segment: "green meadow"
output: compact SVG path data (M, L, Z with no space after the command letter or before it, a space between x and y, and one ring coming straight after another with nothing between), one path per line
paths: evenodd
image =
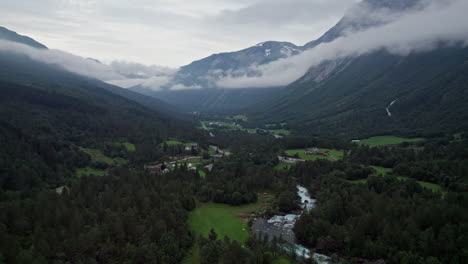
M326 159L329 160L334 161L342 158L345 152L341 151L323 148L318 149L323 152L325 152L329 154L329 156L324 156L313 154L305 154L305 153L304 149L293 149L287 150L285 151L287 155L292 156L298 154L299 158L306 160ZM311 150L310 147L309 150Z
M76 174L78 177L87 176L92 174L97 176L101 176L105 174L106 173L105 170L101 170L92 168L91 167L87 167L85 168L80 168L76 169Z
M91 158L92 162L100 162L105 163L112 166L118 166L126 164L128 161L124 159L120 158L111 158L103 154L100 150L96 149L94 149L84 148L80 147L80 150L88 154Z
M417 142L424 141L424 139L422 138L405 138L394 136L375 136L377 137L373 137L366 139L362 140L358 143L371 146L375 146L392 145L399 144L405 142Z
M232 206L224 204L211 203L205 203L191 212L189 216L189 226L197 235L207 237L212 228L217 234L220 240L226 236L241 243L245 242L249 236L250 232L247 221L241 218L242 215L246 216L252 212L263 212L270 206L273 200L273 195L259 195L257 203L255 203L239 206ZM191 250L189 254L182 262L184 264L200 264L200 251L198 245L195 245ZM277 260L282 262L273 262L279 264L292 262L283 262L289 259L279 257Z
M252 212L260 212L267 209L271 203L273 198L271 195L261 195L256 203L240 206L232 206L224 204L210 203L205 203L190 213L189 222L190 228L198 235L207 236L212 228L221 239L225 236L242 243L249 237L249 228L247 222L240 218L240 216Z
M274 129L270 130L271 129L267 130L271 133L277 134L281 134L286 136L290 135L290 131L285 129Z
M447 192L443 189L443 187L437 184L432 183L423 181L416 181L418 184L425 188L434 192L436 192L444 194ZM392 168L387 168L376 166L370 166L376 170L376 172L373 176L386 175L392 172ZM367 179L362 179L358 180L348 180L348 182L352 183L361 184L365 184L367 183ZM403 176L397 176L397 179L402 181L411 180L411 178Z
M133 144L129 142L121 142L123 143L119 143L121 144L125 147L128 152L135 152L136 150L136 146Z

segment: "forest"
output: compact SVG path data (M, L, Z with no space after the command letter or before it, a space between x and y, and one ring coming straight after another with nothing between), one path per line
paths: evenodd
M199 137L200 153L209 145L214 144L235 154L215 161L212 169L203 176L184 165L176 167L167 174L152 174L142 168L147 160L162 161L172 155L183 155L180 146L169 146L159 137L145 137L135 143L136 152L127 152L123 146L96 141L87 143L111 157L121 157L129 161L124 165L107 167L107 175L75 177L72 169L92 164L90 156L68 141L55 141L45 138L25 138L17 129L7 125L2 126L2 140L12 144L2 144L2 182L0 194L0 263L180 263L196 244L200 251L200 263L256 263L275 263L276 259L286 257L291 263L314 262L290 254L284 249L283 242L250 235L244 244L224 236L220 237L213 231L206 237L197 235L188 225L189 213L204 203L211 202L237 206L256 202L259 193L267 191L273 195L273 201L261 217L298 211L296 184L305 185L318 202L314 209L300 217L294 228L298 241L315 252L329 255L341 262L362 263L383 260L387 263L466 263L468 259L468 209L468 137L464 135L433 138L422 142L376 147L317 138L288 137L281 139L236 131L218 131L215 138ZM278 154L288 149L309 147L316 146L344 151L344 157L336 161L318 159L299 163L287 169L276 169ZM439 185L444 192L435 192L420 185L420 181ZM60 194L54 188L60 185L66 186ZM385 168L391 172L383 174L375 169Z

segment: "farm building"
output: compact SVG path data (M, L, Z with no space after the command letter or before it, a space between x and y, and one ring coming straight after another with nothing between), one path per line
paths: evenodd
M315 155L328 156L328 153L327 153L323 151L321 151L317 148L313 148L313 150L311 151L307 149L305 149L305 154L308 155Z
M144 166L145 170L146 170L153 174L165 173L169 172L169 169L166 164L160 164L156 165L146 165Z

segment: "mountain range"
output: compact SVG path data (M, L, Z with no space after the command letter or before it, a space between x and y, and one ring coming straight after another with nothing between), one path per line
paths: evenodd
M192 111L212 111L239 110L267 99L285 86L280 84L274 87L262 87L268 89L254 89L250 87L224 87L219 82L222 78L229 77L235 78L243 75L250 76L262 75L254 70L255 66L263 65L293 56L314 48L320 44L330 42L351 32L358 32L390 22L392 20L387 15L392 13L393 17L403 12L421 7L424 2L420 0L395 0L391 1L373 0L365 0L357 4L334 26L317 39L309 42L302 47L289 42L273 41L267 41L239 51L216 54L193 62L188 65L181 67L168 84L155 88L138 85L129 89L155 97L174 105L187 108Z
M47 87L59 87L64 83L73 86L62 80L79 80L95 87L100 93L104 90L157 113L160 117L180 119L184 117L180 111L226 112L247 114L252 126L267 124L285 123L298 134L352 138L381 134L407 134L415 135L439 133L455 133L467 129L466 101L467 97L467 72L468 50L462 45L447 45L441 43L429 50L404 54L395 54L383 48L357 56L347 56L326 60L310 68L302 77L285 87L263 88L223 88L216 85L221 77L238 75L257 76L256 66L277 62L316 49L322 44L334 41L343 36L349 36L396 20L408 10L417 10L424 7L425 1L417 0L406 1L400 0L365 0L354 7L333 27L321 37L302 46L298 46L288 42L267 41L246 49L235 52L216 54L182 67L174 76L166 88L157 91L138 85L129 89L124 89L89 78L70 73L53 65L42 65L19 55L2 54L3 80L28 87L38 82ZM29 38L2 28L0 37L40 49L48 48ZM34 65L26 72L19 65ZM60 82L54 81L53 75L61 76ZM171 85L179 88L169 89ZM59 93L69 93L64 90Z
M121 142L129 142L139 146L132 158L145 160L157 155L148 143L157 144L170 136L177 137L196 137L199 133L193 128L195 124L175 108L157 99L139 94L89 77L70 72L57 65L45 63L31 58L26 55L2 50L0 54L0 135L1 146L0 153L2 162L0 172L0 184L3 188L12 189L33 188L43 186L55 186L67 178L75 177L75 169L90 166L89 159L82 149L87 148L103 151L111 149ZM8 36L7 40L45 50L45 46L27 37L3 29L1 37Z

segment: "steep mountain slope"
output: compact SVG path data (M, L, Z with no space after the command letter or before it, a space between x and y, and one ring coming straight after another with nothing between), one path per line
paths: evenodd
M167 91L155 91L139 87L133 87L130 90L160 99L173 105L178 107L180 110L191 111L216 112L236 111L253 105L268 98L284 88L256 88L222 89L216 88L194 89Z
M182 67L167 86L162 88L167 88L160 91L155 91L139 85L129 89L145 95L149 95L187 110L194 111L214 111L216 112L238 110L259 102L269 97L279 91L280 87L266 88L220 88L216 83L219 79L228 75L234 76L248 72L253 75L258 73L253 72L249 72L249 67L253 65L259 65L296 55L302 52L302 48L287 42L282 42L268 41L240 51L227 53L215 54ZM185 89L169 89L172 87L185 87Z
M26 36L20 35L15 32L11 31L4 27L0 27L0 39L8 40L11 41L16 42L30 46L41 49L47 49L47 47L31 38Z
M90 78L83 76L78 77L81 78L86 79L95 86L104 89L121 96L136 102L151 109L157 111L161 115L166 116L170 116L175 118L184 119L188 119L188 117L180 112L172 106L160 100L150 97L115 86L104 83L95 79ZM47 49L46 46L26 36L23 36L16 33L5 28L0 27L0 40L5 40L22 44L35 48L42 49ZM23 61L20 59L16 60L10 60L8 63L11 65L19 63L28 63L31 61ZM100 63L100 62L94 59L87 58L90 60ZM21 73L18 70L15 74ZM14 67L20 67L18 64ZM40 69L31 69L33 71ZM38 74L36 77L39 78Z
M275 94L279 90L257 89L253 90L241 89L236 91L219 89L206 90L193 88L219 88L217 82L223 77L229 76L234 77L243 75L254 76L260 74L251 69L251 66L265 64L299 54L304 51L313 48L322 43L330 42L340 37L350 33L364 30L390 22L401 14L408 10L420 8L425 2L420 0L364 0L350 9L338 23L319 38L310 42L303 46L297 46L288 42L268 41L240 51L225 53L215 54L192 63L181 68L170 83L160 92L156 92L141 86L136 86L132 90L161 99L172 104L180 106L188 106L189 110L204 111L213 111L238 110L249 105L253 105ZM188 89L192 88L191 91L179 91L170 87L184 87Z
M468 98L468 48L453 47L451 48L440 48L432 52L414 53L407 56L398 56L381 51L356 58L349 58L338 61L326 62L312 69L303 77L288 87L273 99L263 103L260 107L252 111L252 117L259 121L270 122L286 122L297 130L313 134L334 137L361 137L372 134L399 133L419 133L456 132L468 129L468 106L465 102Z
M194 87L213 88L217 87L216 82L219 78L229 74L236 75L236 71L243 70L252 65L259 65L264 64L294 55L299 54L302 50L302 48L288 42L267 41L240 51L225 53L215 54L203 59L194 62L181 68L173 79L173 85L183 85L189 87Z
M364 30L387 23L396 17L395 16L405 11L418 8L424 5L424 1L420 0L363 0L352 7L343 17L338 23L326 32L319 38L309 42L303 46L304 50L313 48L322 43L330 42L338 38L350 33Z
M38 62L17 54L0 52L0 142L0 184L3 189L13 189L42 188L48 185L55 186L67 179L75 176L75 169L91 165L89 157L80 148L85 147L104 151L117 142L130 142L137 145L137 152L132 156L135 161L154 158L156 147L163 139L170 137L197 136L190 123L183 123L117 94L119 90L126 94L133 92L109 85L100 81L68 72L56 66Z

